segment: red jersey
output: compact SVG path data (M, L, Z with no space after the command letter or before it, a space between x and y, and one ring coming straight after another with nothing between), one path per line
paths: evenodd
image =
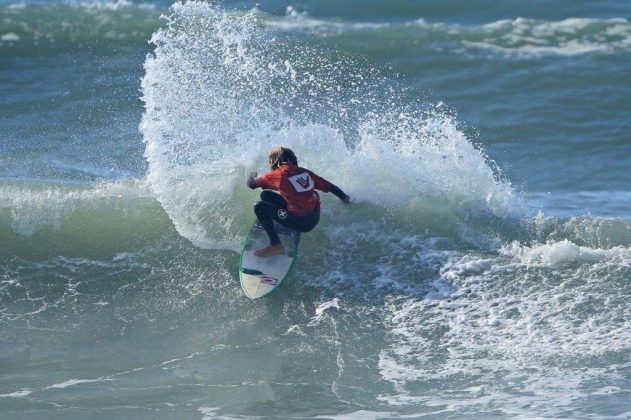
M316 189L325 192L329 192L331 188L332 184L328 181L312 172L307 169L296 166L290 163L285 163L280 167L255 180L257 186L266 189L279 191L280 194L287 203L287 209L291 212L299 216L304 216L320 206L320 199Z

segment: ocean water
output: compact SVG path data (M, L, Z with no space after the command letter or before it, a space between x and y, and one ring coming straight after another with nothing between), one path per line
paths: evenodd
M171 3L167 1L28 1L0 1L0 419L150 418L155 419L316 418L339 419L425 418L630 418L631 411L631 4L626 0L531 1L251 1ZM280 144L294 148L301 163L340 186L354 198L350 207L324 193L321 224L302 239L300 258L289 280L271 297L253 303L239 290L237 260L258 194L244 186L248 171L265 172L267 151Z

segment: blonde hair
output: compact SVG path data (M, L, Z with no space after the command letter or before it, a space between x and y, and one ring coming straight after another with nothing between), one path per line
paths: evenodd
M271 149L268 158L269 165L271 170L274 170L280 167L286 163L291 163L297 166L298 164L297 159L294 153L291 149L280 146Z

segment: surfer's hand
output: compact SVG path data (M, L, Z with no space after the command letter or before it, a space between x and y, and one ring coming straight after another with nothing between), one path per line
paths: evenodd
M351 203L350 202L350 197L345 193L338 187L332 184L331 183L330 192L336 196L343 202L347 204Z
M247 186L252 189L256 189L258 186L256 183L255 179L257 175L257 172L251 172L247 180Z

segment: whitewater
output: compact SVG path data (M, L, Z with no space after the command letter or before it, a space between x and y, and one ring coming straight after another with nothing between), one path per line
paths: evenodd
M582 16L559 5L530 13L519 8L474 10L457 2L411 6L395 1L387 11L376 2L303 6L280 2L119 2L0 3L0 91L7 106L2 109L0 187L0 410L8 418L445 418L628 418L631 414L631 242L628 172L631 167L626 71L631 60L631 26L628 7L616 1L605 7L586 2ZM253 303L239 290L237 256L253 217L257 193L244 184L249 171L266 172L267 152L276 145L291 147L304 165L338 185L353 198L350 207L324 193L321 224L302 238L299 260L291 276L273 296Z

